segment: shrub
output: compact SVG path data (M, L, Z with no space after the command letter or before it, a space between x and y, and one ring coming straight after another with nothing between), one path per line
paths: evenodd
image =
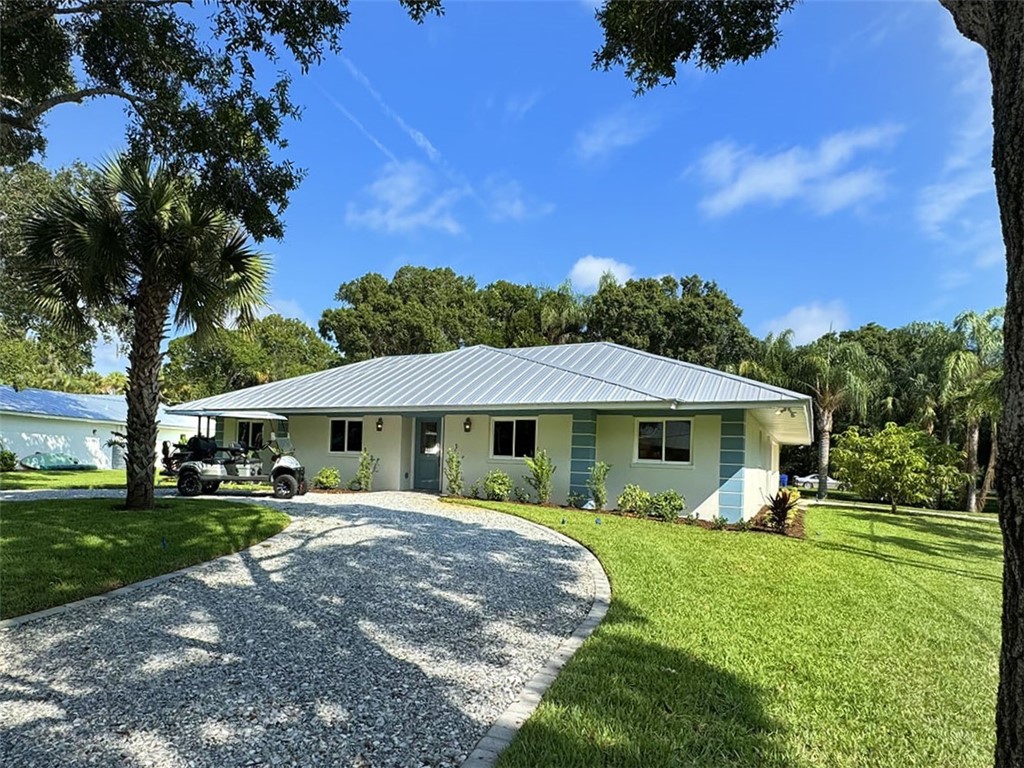
M513 490L513 497L516 502L525 504L526 503L530 503L531 500L529 492L522 487L516 486Z
M333 467L323 467L312 480L313 487L319 489L334 489L339 487L341 483L341 476L339 470Z
M752 524L750 520L742 519L734 524L734 529L738 531L745 532L751 530Z
M607 494L606 479L612 466L604 462L600 461L590 467L590 474L586 484L591 493L595 508L599 511L603 509L607 503Z
M711 523L711 527L716 530L722 530L726 528L729 522L726 517L720 515L716 515L713 519Z
M359 463L354 484L358 487L358 490L367 491L372 491L373 476L377 471L379 459L373 456L364 448L360 455Z
M483 489L485 498L489 500L500 501L508 501L511 495L513 488L512 481L509 475L501 470L497 469L493 469L487 473L483 480Z
M648 516L669 522L675 521L682 513L685 508L685 498L675 490L666 490L654 495L650 500L647 512Z
M17 457L14 452L6 448L7 447L0 442L0 471L7 472L15 470L17 465Z
M457 443L452 449L445 454L445 475L448 492L451 496L460 497L463 495L463 484L462 463L463 455L459 453Z
M525 457L525 463L531 474L522 476L535 491L540 504L546 504L550 502L552 491L552 477L557 468L553 463L545 450L541 449L532 457Z
M799 493L792 493L789 489L783 488L767 499L767 521L770 528L779 534L785 534L790 513L797 505L800 497Z
M617 506L619 510L643 515L647 514L653 498L650 492L644 490L637 485L633 484L629 484L624 487L622 494L617 498Z
M851 427L838 437L833 455L836 479L846 482L858 494L867 499L888 502L894 513L901 504L933 504L937 497L952 494L972 479L959 469L963 458L959 449L941 444L934 436L909 426L900 426L890 422L881 430L872 435L864 434L856 427Z
M481 482L482 481L478 480L473 482L470 486L469 491L469 497L478 499L480 496L480 490Z

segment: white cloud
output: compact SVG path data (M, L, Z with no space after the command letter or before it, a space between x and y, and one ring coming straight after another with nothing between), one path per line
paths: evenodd
M766 323L765 330L776 334L789 329L793 330L793 344L804 344L815 340L829 331L839 331L848 328L850 323L850 316L843 302L839 299L823 303L817 301L793 307L789 312Z
M275 295L269 299L268 304L259 315L263 317L273 314L278 314L286 318L293 318L298 319L308 324L311 324L309 317L301 303L292 299L280 297Z
M872 167L850 168L851 163L859 154L889 147L902 130L901 126L884 124L835 134L825 138L814 148L798 146L774 153L760 154L748 147L741 147L730 141L719 142L709 148L698 163L697 170L712 191L701 200L700 208L709 216L722 216L756 203L779 204L795 200L801 201L821 216L883 196L886 190L885 172Z
M924 233L936 239L948 239L970 243L972 248L992 251L992 244L979 244L979 238L994 239L1000 236L997 221L994 216L979 217L972 214L977 206L986 204L991 206L995 199L993 175L991 169L992 133L991 87L987 62L983 49L963 38L949 22L939 44L958 72L958 80L953 92L958 98L957 112L964 117L953 130L941 173L938 179L922 188L917 208L917 219Z
M93 348L93 368L100 373L105 375L112 372L123 372L127 371L128 361L127 356L122 353L123 344L116 335L108 340L100 336Z
M350 202L346 214L346 222L353 226L362 226L385 233L406 233L423 229L432 229L454 235L462 232L463 227L455 217L453 210L455 204L469 192L465 187L450 187L438 190L435 176L428 167L414 161L387 163L381 170L377 179L364 190L369 201L364 207Z
M656 126L654 119L649 116L638 115L634 109L627 109L599 118L577 133L574 145L574 151L580 161L589 162L604 158L616 150L636 144L653 132Z
M576 261L569 274L569 278L574 288L586 292L596 290L603 275L610 272L619 283L624 282L634 276L635 270L633 266L610 258L586 255Z
M537 89L527 94L521 95L511 95L506 98L504 104L504 118L506 122L517 122L523 119L526 115L538 102L541 98L543 94L541 90Z
M554 204L541 202L527 195L518 181L497 176L492 176L486 180L484 185L485 199L484 203L489 216L496 221L521 221L533 218L539 218L549 214L554 210Z

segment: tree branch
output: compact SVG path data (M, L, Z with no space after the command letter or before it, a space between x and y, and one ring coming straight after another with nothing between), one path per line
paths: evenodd
M944 6L950 13L957 28L964 37L982 46L987 52L990 44L993 24L992 12L995 5L999 0L939 0L940 4Z
M42 3L32 9L6 20L5 23L12 26L32 17L43 15L55 16L99 12L111 7L131 5L141 7L156 7L180 4L192 5L193 0L121 0L117 2L111 2L107 0L94 0L83 4L62 7L48 6Z
M20 106L19 114L0 113L0 121L23 127L27 126L30 122L56 106L66 103L80 103L86 99L103 95L116 96L137 105L147 103L147 99L130 93L120 88L99 86L55 95L31 105L26 105L15 97L0 93L0 101L10 102Z

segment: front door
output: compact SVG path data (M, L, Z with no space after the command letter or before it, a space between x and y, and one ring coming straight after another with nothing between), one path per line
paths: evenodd
M415 448L414 489L440 491L440 460L441 454L440 431L440 419L430 418L418 418L416 422Z

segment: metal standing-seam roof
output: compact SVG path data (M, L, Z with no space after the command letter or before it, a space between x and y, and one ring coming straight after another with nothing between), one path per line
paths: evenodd
M519 409L656 407L660 408L802 408L809 440L810 400L804 395L730 374L604 342L528 348L500 349L479 345L441 353L377 358L302 376L209 397L175 406L171 412L223 411L237 409L264 409L281 413L322 412L389 412L464 409Z
M42 417L76 419L117 424L125 424L127 416L127 404L124 395L79 394L37 389L16 389L7 385L0 385L0 419L4 413ZM162 427L190 429L195 426L194 420L180 415L171 415L161 406L158 417Z

